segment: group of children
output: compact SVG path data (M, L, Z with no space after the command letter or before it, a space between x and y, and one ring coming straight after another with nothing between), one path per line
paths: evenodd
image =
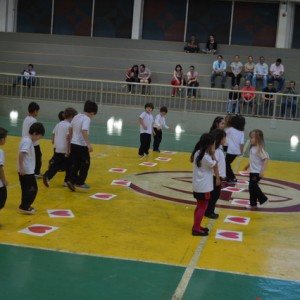
M193 165L193 195L197 202L194 212L194 223L192 229L192 235L197 236L207 236L209 232L209 228L200 225L204 216L214 219L218 218L219 215L214 212L216 203L220 196L222 181L227 181L227 184L235 184L237 180L231 166L232 163L236 157L243 154L244 144L244 136L245 118L239 115L229 116L226 123L224 117L217 117L214 121L209 133L204 133L195 146L190 158ZM259 206L262 207L268 203L268 199L259 187L258 183L264 176L264 172L267 166L269 156L265 149L264 136L263 131L256 129L249 133L250 140L249 163L243 168L246 170L250 167L249 185L250 203L246 208L255 209ZM226 156L223 152L226 151Z
M41 159L42 155L38 141L45 135L45 129L42 123L38 122L36 118L38 115L40 107L37 103L31 102L28 107L28 116L24 119L22 129L22 138L19 145L17 169L21 188L21 202L19 206L19 211L25 214L34 214L36 210L32 205L36 197L38 191L37 178L43 178L43 182L47 188L50 181L58 171L63 170L66 172L65 179L65 184L72 192L78 188L87 189L90 187L85 183L90 165L90 154L93 150L89 138L89 130L91 119L98 112L98 106L94 101L87 100L84 105L84 113L77 114L75 108L67 108L59 114L60 121L55 127L53 131L52 139L54 146L54 152L53 156L49 162L49 167L43 176L40 172L42 164ZM8 184L4 171L4 152L0 148L0 209L4 207L7 197L7 191L6 187ZM0 145L4 145L8 133L6 129L0 127Z

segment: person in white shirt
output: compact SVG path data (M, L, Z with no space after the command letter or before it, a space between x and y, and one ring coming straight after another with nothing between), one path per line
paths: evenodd
M153 124L153 119L152 112L154 108L153 104L151 103L146 103L145 106L145 111L141 114L140 115L138 120L140 125L140 146L138 152L140 158L143 158L144 156L148 157L149 155L149 151L151 143L152 128Z
M36 102L31 102L28 106L28 116L26 116L23 122L22 129L22 137L24 137L28 135L30 126L37 121L36 117L37 117L39 113L40 107ZM39 143L38 141L34 141L35 161L35 168L34 172L37 179L42 178L41 170L42 164L42 154Z
M150 90L151 76L151 72L149 68L148 68L143 64L141 64L139 68L138 79L139 81L142 85L142 89L141 93L143 94L148 93L146 94L150 94ZM146 89L146 85L147 87L147 92Z
M24 136L21 141L19 145L18 168L19 179L21 187L22 193L21 199L21 203L19 207L20 212L27 214L33 214L36 210L31 206L35 200L38 190L38 188L34 171L35 167L35 158L34 142L37 142L45 134L45 130L43 124L36 122L30 126L29 130L28 135Z
M53 136L52 143L53 141L55 151L53 156L49 162L49 167L43 176L43 182L46 187L49 187L49 181L55 176L58 171L63 170L65 171L65 176L64 183L66 184L70 177L70 166L71 168L70 159L70 131L71 125L70 123L75 115L77 115L77 111L73 108L69 107L70 108L66 108L63 114L65 119L59 122L55 127L53 131Z
M225 144L226 140L226 134L224 130L222 129L214 129L214 130L210 132L214 137L215 139L215 151L214 155L217 162L218 169L220 180L225 180L226 175L226 171L225 156L223 150L223 145ZM216 203L220 196L221 190L221 184L217 185L216 184L217 180L215 179L217 178L214 174L213 180L214 184L214 188L211 192L211 197L206 210L205 212L205 216L212 219L217 219L219 216L219 214L215 213L215 209Z
M258 184L260 180L264 177L264 173L268 163L269 156L265 149L264 135L262 131L258 129L254 129L249 133L250 141L251 145L249 157L250 161L243 169L245 171L250 167L249 189L250 197L250 205L246 207L252 209L257 209L257 202L259 203L259 207L262 207L269 203L267 196L263 193Z
M21 73L22 76L17 76L16 80L14 81L13 86L14 88L16 85L16 84L20 83L20 82L22 78L22 81L23 85L28 87L29 88L35 84L36 70L35 72L33 64L28 64L28 65Z
M284 72L284 67L282 64L282 60L279 58L278 58L275 63L271 64L270 69L270 75L268 79L268 81L274 83L274 81L278 81L277 93L278 92L280 92L282 90L285 83Z
M215 149L215 139L213 135L209 133L204 133L200 138L200 139L195 146L190 158L190 160L193 164L193 177L192 181L193 191L193 195L197 202L194 213L194 223L192 229L192 236L208 236L208 228L202 227L201 224L203 218L209 202L211 198L211 192L214 189L213 178L214 173L216 177L216 185L220 185L220 181L218 169L216 160L214 155Z
M2 209L5 205L7 198L7 188L8 182L5 175L4 168L5 159L4 152L1 148L0 150L0 209ZM5 144L8 131L5 129L1 127L0 130L0 146L2 146Z
M153 126L153 137L154 135L153 150L155 152L160 152L159 146L160 146L162 139L162 129L170 129L170 128L166 123L165 117L168 112L168 110L166 106L162 106L160 109L160 113L156 115L155 120Z
M233 171L231 167L232 162L234 161L236 157L241 155L243 154L244 144L244 136L245 118L242 116L236 115L232 117L231 122L231 127L226 128L226 141L228 146L226 156L226 172L227 182L230 183L235 183L238 181L237 180Z
M234 57L234 61L231 63L230 68L231 72L229 72L229 76L231 77L231 85L232 87L236 85L240 86L240 79L242 78L243 64L241 63L239 55L235 55Z
M87 100L84 105L84 112L78 114L72 119L70 132L71 138L71 159L70 157L71 165L70 178L67 182L68 188L72 191L76 191L76 188L87 189L91 187L85 183L87 178L90 165L90 154L93 150L89 137L89 130L92 117L96 115L98 111L98 106L94 101Z
M267 86L268 74L269 73L268 66L265 62L265 59L262 55L259 59L259 61L255 66L252 81L252 85L255 89L257 85L257 80L262 80L262 88L264 88Z

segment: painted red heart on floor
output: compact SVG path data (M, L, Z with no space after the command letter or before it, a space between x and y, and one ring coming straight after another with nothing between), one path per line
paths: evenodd
M152 166L154 164L150 162L149 163L145 162L144 162L143 165L147 165Z
M249 204L249 201L247 200L235 200L235 204L236 203L240 204L245 205Z
M112 197L112 195L107 194L101 195L103 194L99 194L95 195L97 198L102 199L108 199Z
M239 191L242 189L238 188L232 187L227 187L227 190L230 191Z
M128 181L116 181L115 184L122 185L127 185L128 183Z
M247 219L246 219L242 217L229 217L228 219L235 222L242 223L246 223Z
M37 234L45 233L50 230L52 230L52 227L48 226L30 226L32 227L28 227L28 230L34 233L39 233Z
M168 158L164 158L160 157L162 158L157 158L162 161L169 160Z
M59 216L71 216L70 212L65 210L59 210L51 212L52 215Z
M112 169L112 171L117 172L124 172L124 169L120 169L114 168L116 169Z
M239 237L239 233L235 232L231 232L230 231L226 232L223 232L219 233L219 235L225 237L225 238L234 239L238 239Z

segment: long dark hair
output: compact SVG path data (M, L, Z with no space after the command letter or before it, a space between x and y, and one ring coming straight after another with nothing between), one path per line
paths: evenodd
M220 116L217 116L214 120L210 129L209 132L211 132L216 129L218 128L219 122L220 124L223 120L224 122L224 117Z
M194 160L195 153L199 150L201 151L196 159L196 164L199 168L201 165L201 161L203 158L208 149L215 143L215 139L213 135L209 133L204 133L200 138L200 139L195 146L190 158L190 161L193 162Z
M220 129L216 129L210 132L214 137L215 139L215 147L216 149L220 147L222 139L225 137L226 137L226 132L224 130Z
M232 127L240 131L244 131L245 125L246 121L245 123L245 118L242 116L238 115L234 115L231 120L231 127Z

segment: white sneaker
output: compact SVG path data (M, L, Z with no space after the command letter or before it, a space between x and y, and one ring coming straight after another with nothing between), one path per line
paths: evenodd
M265 206L269 203L269 200L267 199L263 202L264 203L257 205L261 208Z
M83 185L76 185L75 184L76 188L86 189L90 189L90 186L86 184L81 184Z
M35 174L35 178L38 179L39 179L43 178L43 174Z

